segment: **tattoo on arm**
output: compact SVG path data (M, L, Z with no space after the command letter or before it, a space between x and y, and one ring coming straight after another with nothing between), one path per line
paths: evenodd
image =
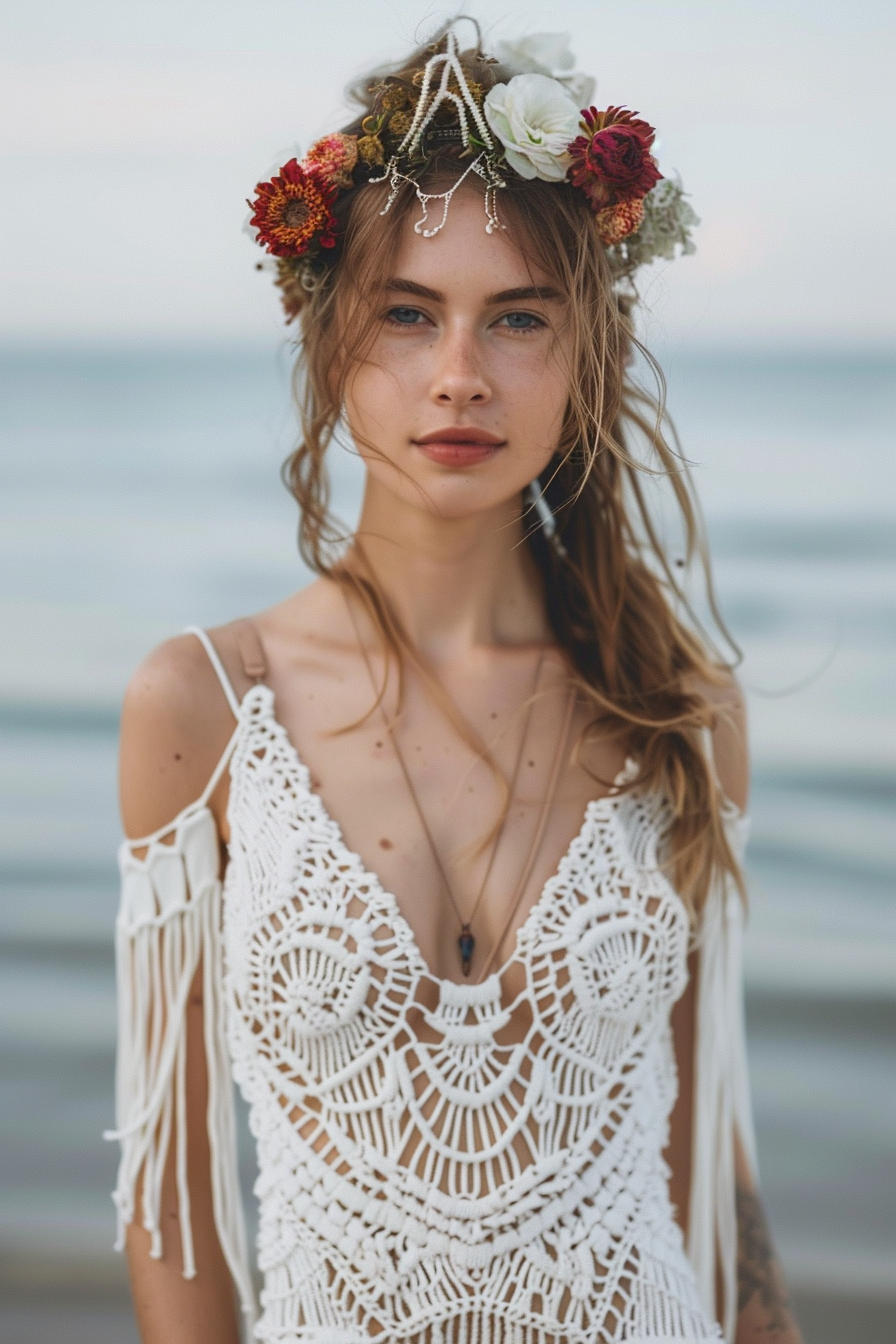
M770 1335L793 1329L794 1322L783 1278L760 1201L755 1192L738 1184L736 1188L736 1205L738 1232L738 1312L742 1311L756 1298L766 1318L762 1328Z

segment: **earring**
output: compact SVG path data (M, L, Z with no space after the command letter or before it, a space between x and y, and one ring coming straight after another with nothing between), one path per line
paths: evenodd
M547 502L542 488L537 478L531 482L527 488L530 504L538 515L539 525L554 548L560 558L566 558L568 553L558 535L556 519Z
M537 477L527 488L530 504L538 515L540 526L549 538L553 538L556 532L556 521L547 503Z

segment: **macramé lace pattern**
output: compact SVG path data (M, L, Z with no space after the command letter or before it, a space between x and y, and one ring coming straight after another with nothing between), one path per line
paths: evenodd
M685 908L657 866L656 847L665 827L661 804L630 791L590 803L581 830L519 932L512 959L525 968L525 988L512 1006L502 1003L503 969L481 984L461 985L431 977L394 899L347 848L274 714L271 692L258 685L242 703L243 726L231 765L231 849L223 903L229 1041L236 1078L249 1102L259 1158L259 1262L265 1278L258 1340L358 1344L371 1338L427 1344L599 1344L653 1340L691 1342L722 1338L703 1310L668 1198L668 1171L661 1157L677 1086L668 1014L686 984L689 926Z

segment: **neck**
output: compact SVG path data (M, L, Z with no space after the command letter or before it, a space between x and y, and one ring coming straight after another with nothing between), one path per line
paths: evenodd
M524 538L519 497L487 513L448 519L394 500L368 478L357 535L364 558L412 643L433 663L448 662L477 647L545 642L551 639L537 568Z

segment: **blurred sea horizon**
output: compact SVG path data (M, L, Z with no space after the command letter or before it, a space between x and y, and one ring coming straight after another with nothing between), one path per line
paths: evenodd
M120 699L128 674L154 644L189 624L212 625L273 603L307 579L295 549L295 506L277 480L295 435L287 348L0 348L2 620L6 634L0 677L0 963L4 985L0 1001L0 1291L121 1290L124 1267L112 1254L114 1153L99 1137L111 1121L114 1014L112 931L116 905L116 734ZM797 1294L877 1303L896 1320L896 1097L893 1026L896 1022L896 697L893 674L896 639L896 355L889 351L678 351L663 360L672 412L703 498L722 612L745 654L740 675L750 700L754 765L746 969L751 1061L763 1188L785 1265ZM349 520L358 504L359 465L342 449L333 450L335 510Z

